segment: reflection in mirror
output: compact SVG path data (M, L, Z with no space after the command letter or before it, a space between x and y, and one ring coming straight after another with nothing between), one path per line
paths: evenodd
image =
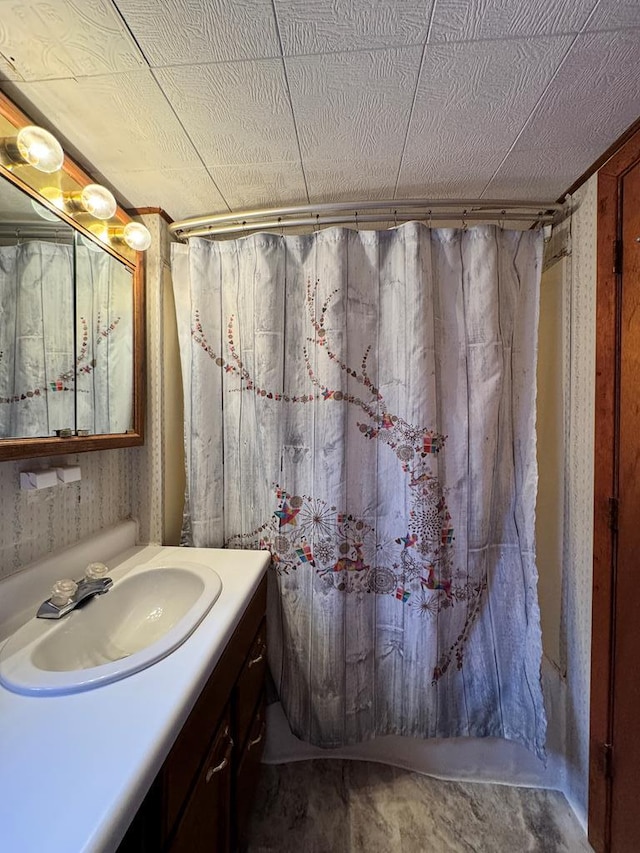
M134 331L133 278L131 270L88 238L76 233L76 279L77 379L77 429L93 434L123 433L133 428L134 359L133 354Z
M52 436L58 430L73 428L75 422L74 379L75 369L73 272L74 268L73 229L9 182L0 181L0 438Z
M59 434L102 435L124 433L134 428L134 297L133 274L130 268L15 186L0 179L0 439L50 437Z

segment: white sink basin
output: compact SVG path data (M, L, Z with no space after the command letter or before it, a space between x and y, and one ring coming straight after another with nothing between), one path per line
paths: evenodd
M222 584L218 574L208 566L195 562L174 561L170 563L141 566L132 570L105 594L99 595L56 622L33 618L11 636L0 650L0 682L15 693L54 695L79 692L121 679L149 666L171 653L187 639L208 612L221 592Z

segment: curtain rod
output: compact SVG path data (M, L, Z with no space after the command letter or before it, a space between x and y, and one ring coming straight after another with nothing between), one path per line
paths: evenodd
M512 221L545 224L551 223L563 206L557 202L504 199L404 199L400 200L369 200L246 210L232 213L206 215L178 221L169 226L171 232L180 237L240 234L258 230L309 227L317 228L329 225L348 224L357 226L361 223L402 222L418 219L430 222L451 220L472 221Z

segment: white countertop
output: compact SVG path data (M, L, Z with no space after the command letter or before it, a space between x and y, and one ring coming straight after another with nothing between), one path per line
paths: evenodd
M83 692L64 696L22 696L0 687L0 848L7 853L112 853L119 843L246 608L268 566L268 553L236 550L176 548L145 546L131 548L108 564L114 581L141 563L163 562L170 556L207 563L219 573L223 585L220 597L192 635L174 652L149 668L116 682Z

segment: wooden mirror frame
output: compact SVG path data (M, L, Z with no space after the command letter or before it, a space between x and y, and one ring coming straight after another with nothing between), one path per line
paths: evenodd
M125 433L59 437L10 438L0 439L0 461L69 454L142 445L144 441L145 360L144 295L145 269L144 252L135 252L124 245L115 248L100 241L99 246L131 270L133 285L133 427ZM15 173L0 161L0 180L5 179L47 207L75 230L95 241L95 237L75 215L66 213L53 206L39 191L45 180L50 182L52 178L26 165L18 165ZM34 123L0 91L0 136L6 136L7 132ZM96 181L66 154L59 178L65 190L76 191ZM106 224L122 227L133 220L119 204L115 214Z

